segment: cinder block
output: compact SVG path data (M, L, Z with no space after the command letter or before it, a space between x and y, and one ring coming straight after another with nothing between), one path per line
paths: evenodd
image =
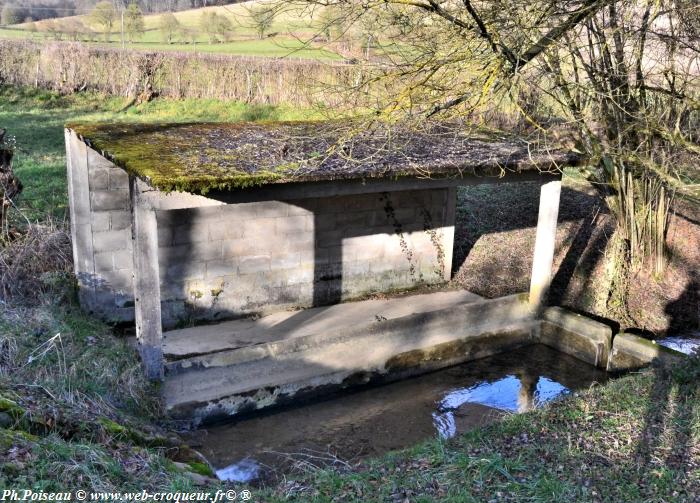
M124 170L116 166L109 170L109 189L124 189L128 190L129 186L129 181L128 174Z
M296 216L291 216L284 218L278 218L275 223L276 225L275 232L278 234L293 234L313 230L314 219L313 216L307 215L298 215Z
M299 267L301 260L299 251L294 253L286 253L277 256L273 256L271 260L271 270L275 271L279 269L289 269Z
M238 269L240 274L247 274L266 271L270 271L270 262L271 260L269 255L258 255L256 256L249 256L241 257L239 261L239 267Z
M115 231L93 232L93 247L95 252L114 251L128 249L131 242L131 238L130 233L126 232L126 230L118 230L120 231Z
M120 190L98 190L96 191L91 191L90 197L91 201L91 211L127 210L129 206L129 196L128 191Z
M244 237L248 238L263 237L269 239L269 237L275 234L276 225L275 218L257 218L244 221L243 226Z
M313 252L315 245L314 235L310 233L298 233L296 234L291 234L286 236L279 244L280 249L290 252Z
M132 275L130 271L110 271L106 272L100 273L100 277L104 282L105 287L118 291L126 292L130 293L133 292Z
M416 213L417 213L415 208L401 208L395 210L394 215L394 221L398 221L400 223L405 225L412 224L416 224L420 221L417 220ZM422 224L422 221L419 222Z
M221 219L227 222L238 222L249 219L256 218L256 213L255 208L258 203L238 203L221 206Z
M318 199L302 199L304 200L287 201L287 214L290 216L302 215L306 215L313 216L318 205Z
M175 245L190 243L195 243L209 240L208 228L206 224L191 223L191 224L172 227L173 243Z
M327 230L320 230L310 236L312 237L314 242L318 244L319 247L325 247L338 245L347 237L352 237L351 233L347 233L348 229L338 228L339 229Z
M173 231L171 227L163 226L159 225L157 230L158 234L158 244L159 248L168 247L172 246L173 242Z
M203 279L206 271L206 265L202 262L177 262L167 267L167 275L168 279L175 280Z
M342 207L346 210L350 211L363 210L375 210L382 207L382 202L379 194L359 194L354 196L350 196L343 198Z
M110 212L91 212L91 219L92 231L95 232L107 231L110 230Z
M114 270L113 256L112 252L108 251L109 252L97 253L94 256L95 271L99 272L108 272Z
M88 173L89 183L91 191L100 190L109 190L109 174L110 168L98 167L94 167L90 166Z
M261 239L256 239L253 238L249 239L237 239L225 240L222 245L223 251L223 258L238 257L254 255L267 249L269 250L269 243L267 243Z
M426 197L426 203L430 202L435 206L439 207L443 207L446 205L449 192L449 189L435 189L428 191L430 195L429 201Z
M337 215L334 213L317 213L314 217L313 231L317 232L330 231L338 229Z
M288 204L278 201L264 201L255 203L255 213L258 218L267 218L284 217L288 216Z
M121 250L123 251L114 252L113 256L114 270L133 270L133 253L129 250Z
M163 225L175 227L196 227L196 224L204 223L205 224L223 219L223 212L222 208L226 208L226 206L218 205L212 206L205 206L190 208L161 211L156 212L159 225Z
M236 261L232 260L214 260L206 263L206 278L211 279L225 276L235 274L237 270L237 265Z
M111 230L120 230L130 228L131 224L131 215L129 211L110 211L111 223Z
M371 225L371 219L374 215L373 212L367 211L359 211L349 212L339 213L336 216L336 228L353 227L365 227Z
M210 226L209 233L210 231L210 239L236 239L243 238L244 235L243 228L240 221L231 220L231 221L225 220L215 226Z
M291 285L298 284L307 284L311 285L314 280L314 265L303 265L301 266L290 270L286 272L286 278L287 284Z
M347 262L343 263L343 277L345 280L349 276L367 275L370 274L370 262L363 260L357 260L359 261Z
M269 291L270 289L274 289L287 286L289 284L288 280L287 271L280 269L276 269L278 270L273 270L263 273L261 280L261 284L265 285L264 288Z
M188 297L187 290L187 285L185 281L178 281L161 278L161 298L164 300L186 299Z
M159 248L159 260L163 263L174 264L178 262L203 262L215 260L222 258L222 241L211 242L206 241L190 244Z

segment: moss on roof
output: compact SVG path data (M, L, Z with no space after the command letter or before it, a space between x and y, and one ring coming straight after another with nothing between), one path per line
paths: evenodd
M453 125L435 124L419 129L379 127L363 128L356 123L322 122L271 122L266 123L66 124L88 145L119 166L159 189L204 193L212 189L229 190L266 184L349 179L416 177L427 178L502 175L505 171L550 170L579 162L576 153L534 145L520 139L503 134L470 131Z

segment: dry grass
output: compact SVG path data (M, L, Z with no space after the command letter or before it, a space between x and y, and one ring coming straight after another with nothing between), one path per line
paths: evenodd
M16 230L12 236L5 234L5 242L0 249L0 301L6 303L11 300L26 303L37 303L51 294L56 301L56 295L62 297L71 289L69 275L72 270L72 254L70 237L65 223L58 224L49 220L41 224L29 224L19 234Z

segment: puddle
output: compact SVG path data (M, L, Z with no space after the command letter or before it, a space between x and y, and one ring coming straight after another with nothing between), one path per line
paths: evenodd
M246 482L268 479L305 468L342 464L413 445L425 439L437 437L449 438L460 432L495 421L504 414L528 410L569 393L606 380L606 373L546 346L534 345L528 347L394 383L347 393L329 399L264 413L237 421L201 429L187 435L191 445L201 451L217 469L217 475L222 479Z

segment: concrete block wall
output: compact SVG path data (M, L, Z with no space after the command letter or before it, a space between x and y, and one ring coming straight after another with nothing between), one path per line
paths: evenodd
M289 307L323 305L359 297L366 294L441 282L449 276L454 222L448 222L447 202L452 192L448 189L426 190L356 195L287 201L270 201L185 209L157 211L161 293L164 325L171 326L180 320L222 318Z
M278 201L265 201L227 205L199 196L187 197L187 205L198 205L186 209L156 210L159 253L159 278L164 328L170 328L183 321L220 319L287 308L330 304L372 293L442 282L450 274L452 253L454 189L430 189ZM128 175L67 131L68 174L75 269L80 286L81 303L85 309L109 322L134 320L133 269L130 196Z
M75 268L80 288L80 299L84 308L109 321L129 321L133 319L133 291L131 218L128 174L91 149L71 133L67 133L68 157L68 175Z

